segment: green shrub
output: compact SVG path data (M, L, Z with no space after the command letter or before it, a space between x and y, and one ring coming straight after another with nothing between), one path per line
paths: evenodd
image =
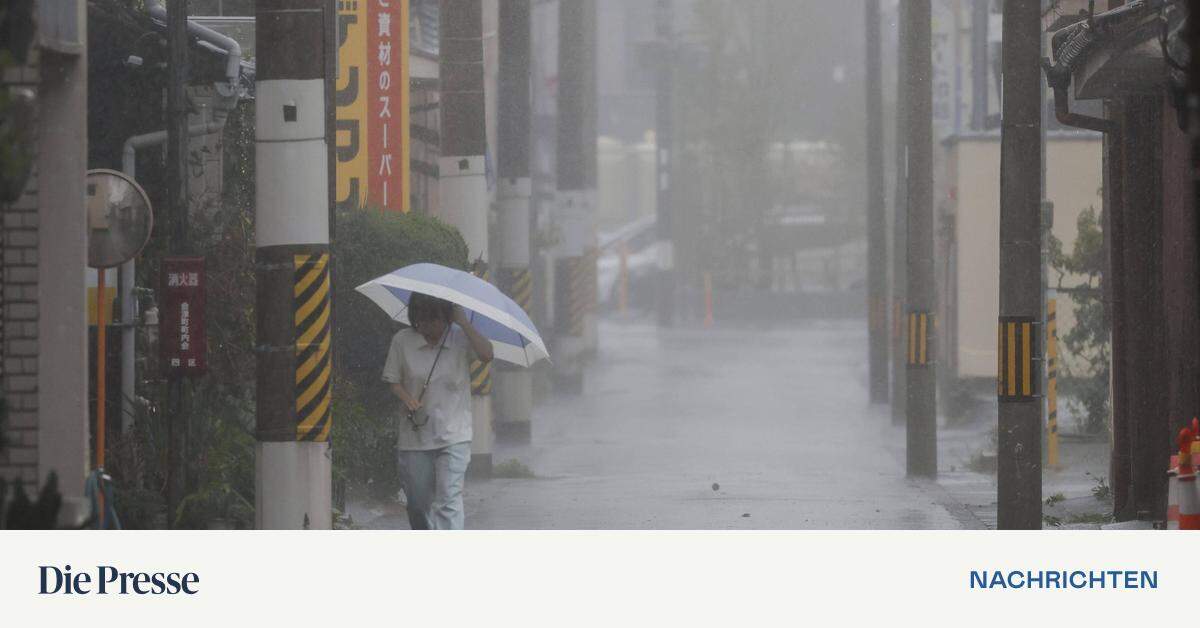
M218 521L235 528L254 528L254 492L255 440L253 434L242 424L240 413L208 414L203 423L206 442L194 464L198 475L195 487L180 503L174 522L175 528L205 528Z
M388 400L378 401L374 410L364 400L360 388L346 380L335 381L333 441L333 467L335 487L353 486L365 489L367 495L374 499L386 499L395 495L400 488L394 450L397 426L394 406L378 407Z
M386 355L387 341L399 327L381 309L354 289L358 285L403 266L421 262L432 262L456 268L467 268L467 251L465 243L456 230L436 219L418 215L389 213L367 210L338 213L336 229L336 239L333 246L336 284L334 301L335 365L358 383L376 383Z
M467 248L458 231L436 219L414 214L399 214L366 209L338 213L333 251L335 262L334 317L334 421L332 432L335 481L366 487L371 497L382 498L394 495L398 487L393 450L396 437L397 402L380 378L391 336L401 327L375 304L355 290L356 286L391 271L413 263L430 262L461 269L468 266Z

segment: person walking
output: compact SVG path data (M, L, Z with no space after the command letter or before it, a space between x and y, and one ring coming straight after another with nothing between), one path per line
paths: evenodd
M382 376L401 403L398 436L398 465L407 503L407 513L413 530L464 529L463 485L471 453L472 423L469 367L473 359L489 363L493 358L493 345L474 326L462 308L447 301L423 294L413 293L408 304L408 319L412 326L396 333L392 338Z

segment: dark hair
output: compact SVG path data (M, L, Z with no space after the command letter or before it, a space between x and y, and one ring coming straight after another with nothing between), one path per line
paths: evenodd
M451 322L453 304L446 300L419 293L413 293L408 304L408 316L410 323L415 324L421 322L439 319L447 323Z

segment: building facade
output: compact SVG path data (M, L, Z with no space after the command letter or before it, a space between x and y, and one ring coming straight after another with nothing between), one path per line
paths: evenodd
M2 324L0 384L8 414L0 423L0 479L21 481L29 492L55 472L70 516L82 502L85 476L90 468L88 414L88 357L85 296L86 226L84 213L87 158L87 70L85 2L33 2L33 40L18 62L4 68L0 86L7 93L5 123L12 124L13 102L24 98L31 107L24 138L4 137L30 156L32 166L18 198L3 203L0 230L0 313Z

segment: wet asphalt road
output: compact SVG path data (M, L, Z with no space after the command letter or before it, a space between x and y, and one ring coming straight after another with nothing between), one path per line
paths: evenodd
M550 397L535 410L533 444L519 447L496 445L495 462L517 459L533 471L535 479L492 479L467 483L467 528L486 529L885 529L958 528L969 524L939 485L907 480L892 439L904 437L891 428L886 408L866 403L865 326L860 319L836 322L814 321L785 329L685 329L662 331L647 323L604 321L599 328L601 352L588 371L584 395ZM407 527L402 514L393 511L371 521L371 527Z

